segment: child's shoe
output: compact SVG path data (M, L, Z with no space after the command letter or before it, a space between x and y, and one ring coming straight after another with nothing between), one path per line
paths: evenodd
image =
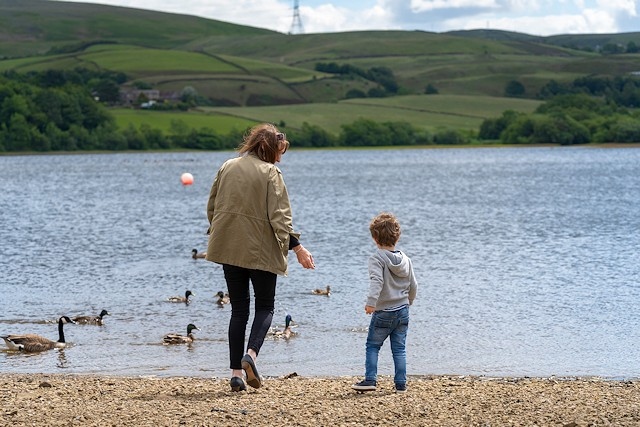
M359 391L375 391L377 385L376 381L372 380L366 380L367 379L364 380L352 385L352 389Z
M395 393L406 393L407 389L406 384L396 384L395 387Z

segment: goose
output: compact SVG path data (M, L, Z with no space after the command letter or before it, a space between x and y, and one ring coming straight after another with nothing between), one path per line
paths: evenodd
M217 304L220 306L230 303L230 299L228 293L226 294L221 291L220 291L215 295L218 297Z
M38 352L56 348L64 348L66 345L63 329L63 325L69 323L76 323L67 316L63 316L58 319L58 327L59 337L58 341L53 341L45 337L36 334L14 335L1 336L10 350L29 352Z
M296 335L297 333L292 330L292 316L288 313L285 318L285 326L283 330L280 330L276 328L272 328L268 333L276 339L283 338L287 340Z
M330 296L331 292L331 289L329 285L327 285L326 290L320 289L314 289L312 292L313 294L318 295L323 295Z
M103 324L103 316L109 315L108 311L103 309L98 316L77 316L72 319L75 323L80 324L88 324L102 326Z
M187 334L186 336L174 333L167 334L163 338L163 344L188 344L192 343L195 339L192 332L194 330L201 330L193 324L189 324L187 327Z
M189 290L187 290L184 297L180 296L177 296L169 297L168 300L170 302L184 303L189 304L190 302L189 297L192 296L196 296Z
M192 258L195 259L204 258L206 257L206 253L202 252L198 252L198 250L194 248L193 250L192 248Z

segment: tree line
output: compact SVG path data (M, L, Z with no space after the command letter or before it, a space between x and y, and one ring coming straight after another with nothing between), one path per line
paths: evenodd
M71 72L6 73L0 77L0 152L108 150L191 149L214 150L234 149L242 139L245 129L235 130L225 135L208 128L193 129L180 120L173 121L167 133L146 124L119 129L105 105L125 76L118 73L75 70ZM484 120L478 132L465 132L454 129L446 129L432 132L417 128L406 122L378 122L367 119L360 119L342 126L338 135L331 134L319 126L305 123L298 129L289 129L284 121L277 124L289 134L293 147L337 147L441 145L459 145L477 142L497 142L513 144L551 143L566 145L594 142L640 142L640 111L636 108L640 103L640 84L637 78L630 77L610 79L583 77L569 84L550 82L540 92L547 99L534 113L527 114L506 110L500 117Z
M373 67L367 70L348 64L344 64L340 65L334 62L328 63L316 63L315 68L316 71L339 75L345 78L350 78L359 77L372 82L377 83L375 87L369 89L366 93L357 89L352 89L346 93L345 98L349 99L351 98L380 97L392 96L398 93L400 87L396 80L392 70L387 67Z
M640 142L640 78L632 76L609 78L588 76L578 78L569 83L559 83L552 80L541 89L538 96L547 101L530 114L506 111L498 118L488 119L483 122L478 133L478 140L497 140L503 143L516 144L539 143L554 143L565 145L588 143L627 142Z

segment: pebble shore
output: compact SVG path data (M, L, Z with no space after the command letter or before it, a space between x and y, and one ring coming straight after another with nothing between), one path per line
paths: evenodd
M546 378L493 378L458 376L432 376L410 377L406 394L395 394L391 377L381 377L376 391L364 393L353 392L351 385L361 379L353 377L307 378L291 373L283 378L265 378L263 388L231 393L228 379L85 376L52 374L0 374L0 425L33 426L336 426L551 426L574 427L601 426L640 426L640 380L617 381L594 378L568 379Z

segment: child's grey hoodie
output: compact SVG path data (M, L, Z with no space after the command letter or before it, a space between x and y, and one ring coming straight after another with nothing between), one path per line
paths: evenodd
M416 296L418 287L413 270L411 259L399 250L394 252L383 249L379 249L369 258L368 267L370 282L370 287L366 305L375 307L376 311L392 308L399 307L406 304L412 304Z

